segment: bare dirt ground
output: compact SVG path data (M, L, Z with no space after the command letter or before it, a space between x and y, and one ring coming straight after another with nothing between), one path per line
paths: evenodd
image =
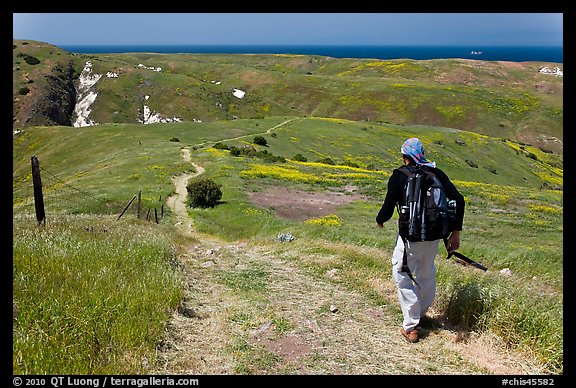
M375 287L386 289L391 296L389 303L377 306L364 295L350 289L334 270L320 275L306 268L306 260L330 260L324 257L301 257L304 242L278 243L259 245L239 241L231 243L196 232L186 210L186 183L191 176L202 174L203 168L196 166L196 174L185 174L175 179L176 194L168 200L184 239L179 249L179 259L183 272L184 298L181 306L166 325L164 341L157 351L157 360L149 368L151 374L359 374L386 375L425 374L457 375L482 374L515 375L542 373L540 368L516 352L502 348L496 338L468 333L460 333L443 327L426 332L424 338L416 344L408 344L399 333L401 318L390 279L375 279ZM280 197L301 199L292 202L293 217L309 216L320 207L325 210L348 199L346 195L336 196L285 191L277 188L255 197L264 206L272 206ZM189 150L183 149L183 157L189 161Z
M326 216L334 212L338 206L357 200L365 198L357 194L328 191L322 193L316 192L309 192L282 187L270 187L263 191L249 193L249 198L255 205L275 210L278 217L299 221L306 220L312 218ZM353 188L348 189L351 192Z

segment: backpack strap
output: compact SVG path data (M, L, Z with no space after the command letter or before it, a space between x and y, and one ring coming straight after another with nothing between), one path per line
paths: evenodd
M398 170L403 173L408 177L410 176L412 172L408 166L405 165L400 167L399 166Z
M409 277L418 287L419 288L421 288L414 278L409 267L407 263L407 245L406 240L405 238L401 236L402 240L404 244L404 250L402 262L401 272L405 272Z
M408 276L418 287L419 288L421 288L414 278L409 267L407 263L407 241L404 236L400 236L402 239L404 246L404 250L403 254L401 272L405 272ZM405 165L397 169L408 177L412 175L413 171L407 166ZM398 205L397 203L397 207L398 209ZM399 213L399 208L398 211Z
M411 172L409 168L405 165L402 166L396 169L397 171L404 173L408 178L411 174ZM400 213L400 207L399 203L396 203L396 209L398 213L399 215Z

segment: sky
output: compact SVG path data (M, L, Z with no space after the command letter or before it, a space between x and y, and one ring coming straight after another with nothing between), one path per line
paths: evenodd
M557 13L13 13L13 38L40 41L60 46L73 45L264 45L475 45L544 45L563 46L563 13Z

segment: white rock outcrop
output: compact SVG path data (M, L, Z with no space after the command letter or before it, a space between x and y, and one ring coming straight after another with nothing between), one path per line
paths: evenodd
M245 96L246 92L239 89L233 89L233 95L238 98L241 99Z
M160 67L152 67L146 66L140 63L139 65L138 63L138 67L151 70L158 72L159 72L163 69Z
M549 68L548 66L547 66L540 67L539 72L539 73L544 74L558 76L563 77L563 73L561 69L559 67Z
M74 110L76 117L76 119L73 124L74 127L82 127L96 125L97 123L89 118L91 111L90 107L94 102L97 96L94 86L101 78L101 74L92 73L92 61L87 61L80 75L77 90L77 101Z
M160 113L154 112L151 109L148 105L143 105L142 119L138 118L138 122L145 124L160 123L179 122L183 121L178 117L163 117ZM145 101L148 101L150 98L149 94L144 96Z

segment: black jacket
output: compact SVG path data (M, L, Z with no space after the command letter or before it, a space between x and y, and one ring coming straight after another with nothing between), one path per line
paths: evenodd
M397 169L395 169L389 179L387 193L383 204L376 218L377 224L382 224L389 220L392 216L397 204L400 205L403 197L403 191L408 179L407 175ZM462 231L465 203L463 195L459 192L444 172L437 168L429 168L435 174L442 184L445 190L447 197L456 201L456 219L452 229Z

